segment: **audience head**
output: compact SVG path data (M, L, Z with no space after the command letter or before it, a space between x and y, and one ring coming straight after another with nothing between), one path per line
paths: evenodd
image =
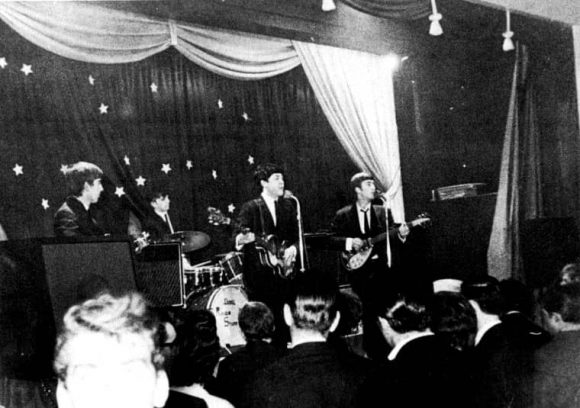
M172 386L190 386L194 384L205 384L212 378L214 370L219 360L220 347L215 317L210 310L186 310L181 318L176 324L176 337L172 345L171 358L168 367L169 381Z
M288 302L284 305L284 318L286 323L290 328L291 338L297 331L320 335L325 338L333 331L337 328L340 317L338 310L337 297L338 289L334 281L324 279L319 277L318 271L309 271L309 274L298 277L295 281L292 295Z
M271 339L275 328L273 312L264 303L252 301L245 304L241 309L238 316L238 320L239 326L244 336L247 341Z
M493 277L485 275L486 276L479 276L466 279L462 284L461 288L461 292L472 304L476 310L489 315L500 315L504 310L503 303L498 280Z
M409 294L395 293L387 293L377 305L377 310L379 322L384 336L389 344L394 345L398 336L399 335L411 332L424 332L429 330L430 318L430 314L425 303L421 297Z
M569 263L564 266L560 271L559 276L559 280L558 284L561 285L576 284L580 284L580 265L577 261L573 263Z
M562 286L555 286L549 289L547 293L542 298L541 302L543 309L544 319L548 326L550 332L555 333L564 330L580 330L580 285L576 284L570 284Z
M88 194L92 203L96 203L103 189L101 183L101 179L103 175L103 172L97 165L87 162L82 161L66 167L63 172L64 172L66 182L69 194L76 197L80 197L84 194Z
M168 393L168 384L166 375L162 368L163 359L159 352L158 321L141 295L131 293L119 297L103 294L70 308L64 316L62 329L57 340L54 366L59 378L57 397L60 408L122 407L149 408L164 406Z
M475 311L467 299L461 293L440 291L434 294L431 305L431 329L435 333L454 349L459 351L463 351L474 345L474 342L477 330L477 323Z

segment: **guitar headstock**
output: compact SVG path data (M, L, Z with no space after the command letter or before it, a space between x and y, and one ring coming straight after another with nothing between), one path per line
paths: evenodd
M430 225L431 225L432 219L432 217L426 212L424 212L420 214L413 220L413 225L415 226L419 226L426 227Z
M213 225L217 226L218 225L227 225L231 224L232 221L230 217L225 216L222 212L222 211L214 207L209 207L207 208L208 214L208 222Z

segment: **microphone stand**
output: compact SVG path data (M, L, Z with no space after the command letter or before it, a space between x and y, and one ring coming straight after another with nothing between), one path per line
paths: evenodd
M300 203L296 196L290 193L289 197L295 201L297 206L297 220L299 231L298 230L299 236L299 250L301 267L300 268L300 272L303 273L305 272L305 265L304 248L303 233L303 229Z

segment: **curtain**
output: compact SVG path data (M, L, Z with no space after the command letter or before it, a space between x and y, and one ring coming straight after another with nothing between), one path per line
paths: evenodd
M344 3L354 8L375 16L392 19L414 20L428 16L431 11L429 0L391 0L387 1L383 0L340 0Z
M312 44L293 42L303 66L319 102L340 142L354 162L362 169L370 171L386 191L395 221L401 222L405 219L400 167L399 149L391 71L386 57Z
M68 58L87 62L111 64L139 61L173 46L195 63L215 73L242 80L267 78L290 70L300 64L289 40L247 35L221 30L197 27L172 21L163 21L145 16L107 8L91 2L0 2L0 18L21 35L33 43L49 51Z
M518 44L516 52L502 157L497 199L488 251L488 273L499 279L515 278L525 281L520 250L520 224L523 219L541 216L543 207L541 189L539 135L537 129L533 88L528 73L528 52L525 46Z

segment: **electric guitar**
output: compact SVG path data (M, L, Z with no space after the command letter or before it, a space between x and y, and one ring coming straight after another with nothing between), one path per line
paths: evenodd
M354 271L362 267L366 263L373 253L374 245L378 243L386 240L389 230L373 237L366 239L364 244L360 249L356 250L346 251L342 253L342 258L345 268L349 271ZM412 221L407 223L408 228L412 228L418 226L426 226L432 219L426 214L419 215L419 217Z
M248 239L244 239L241 243L245 244L254 242L258 255L260 263L262 266L271 268L277 275L284 279L290 279L294 277L294 268L295 260L287 264L284 259L284 253L287 248L287 241L278 242L279 240L274 234L266 235L261 235L253 234ZM236 229L242 226L231 218L225 216L219 209L212 207L208 207L208 222L213 225L233 225ZM247 228L242 228L242 233L245 234L252 232Z

